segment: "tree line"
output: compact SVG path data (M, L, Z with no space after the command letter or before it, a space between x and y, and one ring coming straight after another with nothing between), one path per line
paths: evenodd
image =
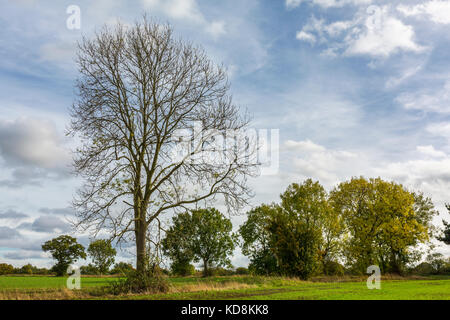
M435 238L450 245L450 224L444 221L444 229L441 233L432 223L433 217L438 214L430 198L425 197L422 193L409 191L400 184L379 179L366 179L361 177L342 182L328 193L319 182L309 179L300 184L294 182L281 194L279 203L263 204L246 212L246 221L233 233L231 220L215 208L196 209L176 214L160 243L164 256L170 260L170 271L158 266L164 273L184 276L196 273L193 263L201 263L203 276L233 274L230 257L238 245L250 261L248 268L239 268L237 274L277 275L294 276L306 279L316 275L364 274L369 265L378 265L383 273L403 274L413 272L424 274L450 272L450 260L438 253L429 253L424 262L420 263L424 255L426 246ZM64 235L43 243L42 249L51 253L57 263L50 271L60 275L64 275L69 265L80 259L91 258L92 264L82 267L82 274L126 273L134 269L132 265L121 262L111 269L117 253L110 240L99 239L91 242L87 250L71 236ZM0 273L43 274L50 272L28 265L15 269L11 265L0 264Z

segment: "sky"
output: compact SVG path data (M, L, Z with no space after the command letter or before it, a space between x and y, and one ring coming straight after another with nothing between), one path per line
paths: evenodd
M52 258L41 250L42 243L61 234L73 234L87 247L90 235L74 233L69 222L74 218L70 203L81 181L71 174L71 152L78 143L64 134L70 119L68 112L74 98L74 82L77 76L77 68L74 62L77 41L83 36L90 36L105 24L132 23L146 14L158 21L171 23L177 35L204 48L213 61L224 64L228 70L234 102L248 110L253 119L251 126L258 129L279 129L279 143L274 152L280 152L277 174L256 177L249 182L255 194L252 205L275 202L289 184L309 178L320 181L327 190L354 176L377 177L402 183L408 190L421 191L431 198L442 215L434 220L438 226L442 218L450 219L443 205L450 200L450 59L450 0L398 1L358 0L140 0L94 1L0 0L0 261L19 266L28 263L44 267L52 266ZM73 28L72 9L73 4L80 9L80 28ZM134 257L129 247L120 251L118 260L132 262ZM236 266L245 266L248 260L237 250L232 262ZM235 228L246 219L244 213L232 217ZM440 245L439 251L450 255L450 249Z

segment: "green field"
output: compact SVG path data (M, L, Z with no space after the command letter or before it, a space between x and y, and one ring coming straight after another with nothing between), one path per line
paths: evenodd
M65 287L66 279L53 277L15 277L1 276L0 281L0 298L7 299L37 299L41 298L48 299L174 299L246 299L250 300L267 299L297 300L312 299L316 300L329 299L337 300L356 299L370 300L375 299L400 299L404 300L417 299L435 300L450 299L450 278L444 278L413 280L386 280L382 281L380 290L368 290L365 281L324 282L308 282L295 279L255 277L248 276L216 277L206 279L198 278L170 278L171 292L164 294L112 296L97 296L90 294L94 289L105 285L116 279L112 278L82 278L82 290L76 294L65 296L56 294L63 291Z

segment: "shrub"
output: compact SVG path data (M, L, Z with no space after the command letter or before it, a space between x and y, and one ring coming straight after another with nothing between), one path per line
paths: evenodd
M416 274L425 275L433 274L434 270L431 264L427 262L422 262L413 269L412 272Z
M1 264L0 265L0 275L14 274L14 267L12 265L4 263L3 263Z
M235 271L236 274L239 275L247 275L249 274L249 270L246 268L242 267L238 267Z
M196 270L195 269L194 265L188 263L174 262L173 264L172 262L171 268L172 274L182 276L190 276L194 275Z
M343 276L345 273L345 269L340 263L333 261L325 261L323 265L323 273L326 275L339 276Z
M37 268L32 266L31 264L29 264L22 266L18 271L19 274L26 274L30 275L33 274L33 269L37 269Z
M229 276L234 274L234 271L229 269L226 269L222 267L218 267L214 268L211 268L209 271L209 276Z
M110 273L113 274L118 274L125 275L132 271L134 271L132 264L123 262L118 262L120 263L116 263Z
M169 284L167 280L161 273L157 272L153 273L147 272L141 273L133 270L128 273L125 278L122 278L114 282L110 286L110 290L112 294L116 295L134 293L166 293L169 289Z
M82 275L95 275L99 274L99 270L93 265L91 264L86 265L88 266L82 266L80 267L80 271Z

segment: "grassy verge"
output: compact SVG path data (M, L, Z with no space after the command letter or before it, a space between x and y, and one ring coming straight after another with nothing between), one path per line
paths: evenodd
M53 277L0 277L0 299L152 299L166 300L171 299L192 299L196 300L209 299L225 300L230 299L242 299L249 300L268 299L297 300L312 299L316 300L329 299L337 300L348 299L362 299L366 300L377 299L389 300L398 299L406 300L413 299L450 299L450 277L436 277L426 278L422 277L404 278L393 276L387 276L382 279L381 290L371 290L367 289L365 277L342 277L338 278L326 277L316 278L311 281L303 281L294 278L272 277L233 276L227 277L197 278L193 277L179 278L170 278L170 292L163 294L114 296L104 294L102 288L116 278L98 278L90 277L82 278L82 290L73 291L65 289L66 279Z

